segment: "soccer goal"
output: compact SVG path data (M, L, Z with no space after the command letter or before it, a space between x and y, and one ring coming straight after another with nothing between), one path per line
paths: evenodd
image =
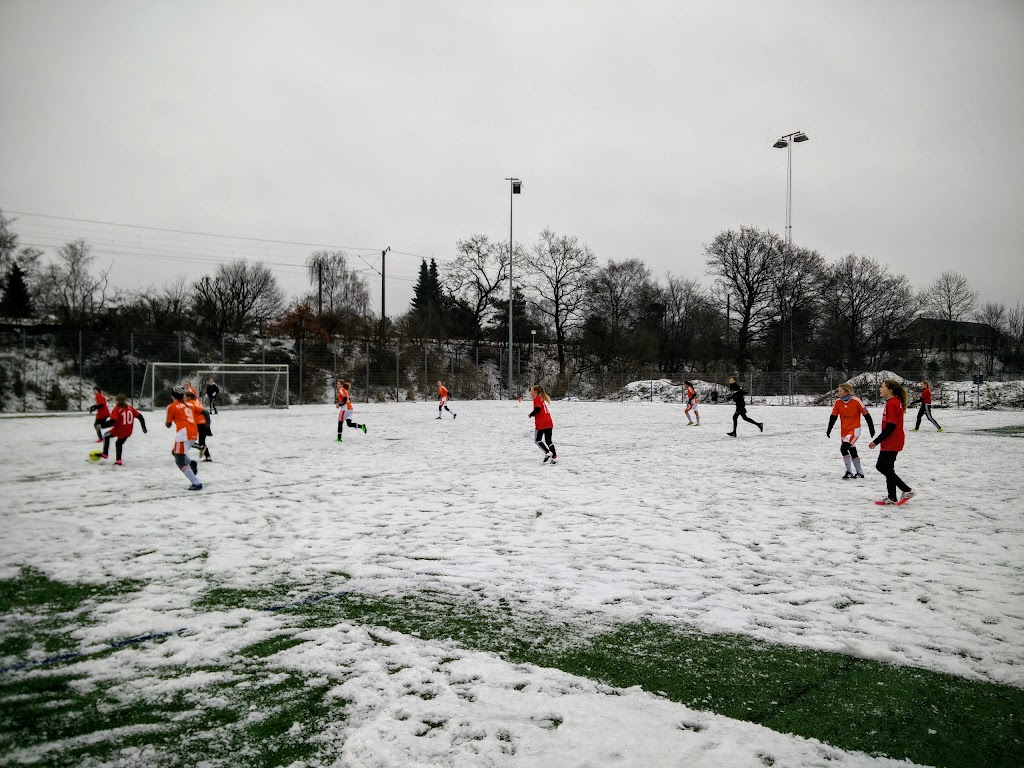
M141 410L152 410L164 407L172 401L172 387L189 382L206 403L207 383L212 380L218 385L217 407L284 408L289 407L289 370L287 364L238 364L154 362L148 364L145 371L139 405Z

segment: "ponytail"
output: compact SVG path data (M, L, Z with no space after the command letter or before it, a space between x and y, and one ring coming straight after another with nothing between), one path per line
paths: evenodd
M550 403L551 399L542 384L537 384L533 385L532 389L537 395L542 397L546 402Z
M893 394L896 397L900 399L900 400L905 411L908 404L908 394L904 386L899 382L893 379L887 379L882 382Z

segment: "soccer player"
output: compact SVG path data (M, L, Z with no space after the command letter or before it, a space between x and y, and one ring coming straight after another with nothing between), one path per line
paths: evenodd
M210 411L214 414L218 413L216 405L216 399L219 393L219 388L214 379L212 377L208 382L206 388L206 393L210 407Z
M93 387L95 404L88 409L90 413L95 412L94 428L97 435L96 443L101 443L105 440L101 429L112 425L108 421L110 417L110 413L106 399L99 387Z
M198 394L191 394L186 390L185 401L186 405L191 408L197 429L197 441L193 447L197 447L204 462L213 462L207 443L207 438L212 436L211 422L212 416L203 406Z
M757 426L762 433L764 424L753 420L746 415L745 397L747 393L737 381L736 376L729 376L729 383L730 394L726 396L727 400L732 399L735 403L736 410L732 417L733 423L733 431L726 433L732 437L737 437L738 420L741 416L744 420Z
M191 396L192 399L198 399L198 393L192 385L190 380L184 380L184 387L186 395Z
M851 384L844 383L838 386L840 397L835 401L826 432L827 437L831 437L831 432L837 420L840 420L841 445L840 450L846 469L842 479L864 478L861 461L855 445L861 433L861 416L865 417L871 437L874 437L875 429L871 416L861 400L855 396Z
M925 418L936 427L937 432L944 431L932 415L932 396L928 380L922 380L918 385L921 389L920 396L911 403L911 405L920 404L920 408L917 415L916 424L913 431L919 431L923 417Z
M690 381L685 381L687 404L684 412L687 416L688 420L687 425L699 426L700 425L698 408L697 410L698 400L695 389ZM696 418L696 422L689 418L691 409Z
M108 458L110 438L115 438L115 465L122 466L122 449L125 442L133 433L134 421L138 421L144 434L148 431L143 415L132 406L127 403L127 397L123 394L117 394L115 398L115 406L111 414L111 420L115 423L104 439L102 458Z
M907 404L907 393L901 383L891 379L886 379L880 384L879 393L886 400L879 433L876 439L869 444L869 448L880 447L880 451L876 469L886 477L887 497L875 502L879 505L903 505L915 495L913 490L895 473L895 462L899 452L905 445L904 416ZM898 501L896 495L897 487L902 493Z
M188 459L188 451L191 445L198 437L198 431L192 411L185 402L185 388L179 385L172 389L173 402L167 407L165 427L175 429L172 454L179 469L191 483L189 490L197 491L204 489L196 475L197 463Z
M336 442L343 442L342 438L343 428L345 424L354 429L361 429L364 434L368 431L366 425L355 422L353 418L354 414L354 407L349 393L350 383L346 381L339 381L337 392L337 406L339 409L337 438Z
M549 462L553 465L557 463L557 453L552 440L553 422L548 406L551 399L541 384L532 385L530 392L533 397L533 409L527 417L535 419L535 442L544 455L543 463Z
M438 399L439 403L437 420L442 418L442 409L451 413L454 420L457 416L457 414L448 408L447 404L449 397L449 392L442 381L438 381Z

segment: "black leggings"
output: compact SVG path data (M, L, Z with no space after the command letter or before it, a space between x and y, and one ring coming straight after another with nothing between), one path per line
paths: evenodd
M736 432L738 424L738 419L742 417L746 422L758 425L758 422L752 419L747 416L745 411L738 411L733 414L733 432Z
M937 428L935 429L942 429L932 414L931 404L925 403L921 403L917 416L915 430L919 429L923 418L925 418Z
M557 458L557 453L552 440L552 436L553 428L549 428L535 431L535 441L539 448L546 454L550 453L553 458Z
M115 439L115 456L116 460L121 460L122 454L122 449L127 437L119 437ZM112 437L109 433L104 437L103 454L108 454L109 450L109 444Z
M902 491L907 492L912 489L895 473L895 463L898 455L898 451L880 451L876 465L876 469L885 476L886 480L888 497L896 501L896 492L897 488Z

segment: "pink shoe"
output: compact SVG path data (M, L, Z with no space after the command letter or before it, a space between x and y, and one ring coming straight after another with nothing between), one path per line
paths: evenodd
M101 456L102 459L106 459L108 458L108 454L104 453L102 453Z
M123 464L122 460L119 459L115 461L115 465L119 466L123 465Z

